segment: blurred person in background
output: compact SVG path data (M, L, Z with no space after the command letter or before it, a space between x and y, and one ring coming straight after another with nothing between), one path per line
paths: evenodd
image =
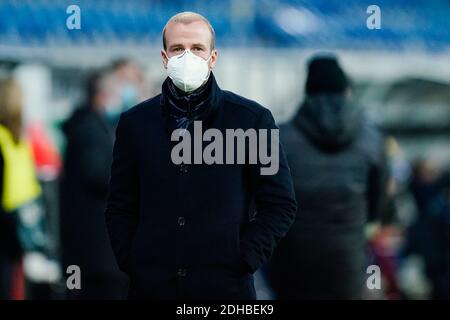
M126 58L122 58L112 62L110 67L107 69L108 76L106 81L110 91L110 96L111 98L107 110L110 120L116 126L119 119L120 114L140 102L144 99L147 86L143 72L141 70L134 61Z
M117 94L119 98L123 110L127 110L143 100L146 96L146 90L150 87L141 69L134 61L126 58L122 58L114 61L111 64L112 75L116 84L118 92Z
M417 254L423 259L426 276L432 285L430 298L435 299L450 299L450 184L449 173L442 170L434 162L429 159L420 159L415 162L413 169L413 176L411 181L410 188L416 203L418 210L418 217L408 229L407 242L403 252L405 256Z
M399 217L399 213L397 209L400 194L403 185L408 178L409 168L409 164L402 153L399 145L395 138L391 136L386 139L385 147L388 163L388 167L390 172L387 184L387 195L385 205L380 213L379 220L379 224L369 229L368 235L370 264L379 266L382 271L382 292L378 291L373 291L370 293L382 293L378 296L372 294L373 298L384 298L392 300L402 299L402 293L398 282L399 262L401 254L401 250L404 244L404 221Z
M126 297L126 279L119 270L115 261L108 238L103 214L106 206L106 198L111 165L111 156L113 148L115 124L121 109L111 107L116 99L111 87L110 74L100 71L90 76L87 82L86 93L87 97L85 105L77 109L64 125L63 130L67 140L67 145L60 187L60 208L61 244L63 273L70 264L80 266L82 278L82 290L67 290L67 298L72 299L122 299Z
M363 278L365 262L366 242L364 230L367 221L375 219L379 214L380 209L387 186L387 170L384 152L384 143L381 134L370 124L364 120L360 108L351 102L350 81L333 56L316 56L309 62L306 86L306 99L292 120L280 127L281 141L285 147L294 182L295 191L299 208L295 222L285 238L281 240L280 245L272 260L271 271L274 291L279 299L363 299Z
M36 177L32 151L28 142L25 138L22 115L22 93L18 85L12 80L1 80L0 85L0 193L1 197L0 214L0 299L21 299L25 297L25 285L22 267L22 257L25 250L31 248L35 240L26 237L31 234L22 233L24 229L20 228L20 214L28 205L36 200L41 194L41 189Z
M175 164L171 158L171 151L174 145L172 135L178 128L192 135L194 121L201 121L204 128L214 128L224 135L225 129L277 129L271 112L255 102L220 89L212 72L217 60L214 31L207 19L197 13L185 12L176 15L169 20L163 32L162 61L169 74L162 86L162 93L138 105L122 115L117 129L106 218L112 245L121 269L129 275L131 280L129 298L166 299L186 298L221 299L256 299L253 274L270 257L280 238L284 236L293 221L296 206L289 169L282 148L279 153L279 171L272 175L260 175L261 164L239 165Z

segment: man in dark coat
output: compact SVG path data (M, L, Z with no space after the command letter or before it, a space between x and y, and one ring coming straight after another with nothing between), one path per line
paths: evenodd
M295 221L289 233L282 241L271 263L273 286L279 299L350 299L361 298L364 271L365 249L364 225L367 221L377 217L386 188L387 170L384 155L384 144L380 133L363 118L360 109L351 103L349 81L335 58L326 56L316 58L310 61L306 86L307 97L295 117L288 123L280 127L281 140L285 148L288 161L291 167L297 201L301 204Z
M73 299L126 299L127 283L126 278L120 271L115 261L104 222L104 215L111 164L111 156L114 140L114 128L113 117L107 117L106 110L109 98L105 76L100 72L91 76L87 85L88 96L86 105L76 110L63 127L67 140L67 145L64 162L64 170L61 180L60 191L61 201L60 205L61 247L63 271L65 273L68 266L73 265L79 266L81 270L81 290L67 290L68 298Z
M175 164L171 156L174 145L170 138L175 129L185 129L191 134L196 121L200 121L204 130L214 128L224 135L226 129L277 129L271 113L257 103L220 89L211 71L217 59L217 53L214 49L214 31L205 18L195 13L181 13L169 20L163 33L164 41L163 60L170 76L163 82L161 94L140 104L122 115L117 129L106 219L114 252L120 267L131 279L130 298L166 299L256 299L253 274L271 255L280 238L284 236L293 221L296 207L290 173L283 151L279 152L279 170L273 175L261 175L262 164L218 164ZM202 75L206 75L204 81L196 81Z

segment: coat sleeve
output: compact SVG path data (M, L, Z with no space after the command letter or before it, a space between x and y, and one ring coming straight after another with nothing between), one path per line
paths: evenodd
M119 122L116 132L116 139L113 152L113 158L107 204L107 208L105 213L108 232L113 250L118 264L121 270L126 273L130 273L131 263L131 249L139 218L138 208L139 200L139 185L136 160L133 152L132 143L126 121L123 115Z
M280 239L286 235L295 218L297 207L290 170L283 150L281 144L277 141L279 152L279 171L272 175L262 175L260 170L263 166L258 160L258 164L250 166L250 180L253 192L255 215L251 219L247 226L243 231L241 238L241 256L244 266L248 272L253 273L265 262L270 258L274 250ZM270 112L266 109L260 118L259 122L258 129L268 129L268 154L270 155L272 151L270 143L272 135L270 129L278 129Z
M389 177L390 176L388 162L385 147L385 138L380 132L374 132L372 139L373 147L371 151L371 157L368 184L368 222L394 220L394 218L386 216L387 212L393 212L389 209L390 201L392 200L387 193Z

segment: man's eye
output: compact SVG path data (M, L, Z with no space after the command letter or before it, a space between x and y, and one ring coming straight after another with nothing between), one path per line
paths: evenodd
M181 50L181 48L174 48L173 51L176 52L180 52Z
M203 48L197 47L193 48L194 51L203 51Z

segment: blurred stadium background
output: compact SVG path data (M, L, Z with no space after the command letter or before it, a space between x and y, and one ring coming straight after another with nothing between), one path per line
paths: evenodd
M434 154L440 162L450 160L449 149L445 138L450 126L449 92L450 60L449 52L450 36L450 4L446 1L376 1L381 10L382 24L381 30L369 30L366 25L368 1L275 1L238 0L208 1L174 0L168 1L140 0L126 1L69 1L55 0L15 1L1 0L0 5L0 58L2 70L13 68L27 87L27 108L29 116L55 121L65 118L81 95L80 81L91 68L105 65L114 59L128 57L135 59L142 67L150 81L153 92L157 92L165 73L158 55L161 45L161 31L167 19L175 13L186 10L196 11L208 17L216 30L220 60L216 72L222 86L256 100L271 109L280 122L288 118L302 99L306 60L315 52L328 51L336 52L356 84L356 92L362 104L372 111L374 119L399 136L412 157L421 153ZM81 30L70 30L66 27L67 7L75 3L81 8Z
M82 0L0 0L0 77L13 74L24 89L27 122L39 122L43 124L60 151L64 149L64 141L59 126L71 113L83 95L83 79L93 68L105 66L117 59L125 57L134 60L145 74L147 95L156 95L165 76L159 52L162 46L161 31L169 17L180 11L196 11L206 16L215 28L219 53L219 61L215 73L221 87L255 100L272 110L278 122L288 120L302 100L307 59L316 52L332 52L337 54L343 66L354 82L354 94L367 113L386 133L397 141L405 161L411 162L419 158L429 159L442 170L450 170L450 1L444 0L421 1L417 0L338 1L320 0L223 0L217 1L195 0ZM66 27L67 7L74 4L81 8L81 30L70 30ZM368 5L377 4L381 10L381 30L369 30L366 25ZM402 201L400 207L406 221L413 219L411 201ZM427 297L424 283L410 289L420 297ZM397 172L399 181L406 178L410 169L400 165ZM57 225L57 210L53 209L53 225ZM53 176L43 174L41 180L53 180ZM402 274L409 282L411 270Z

